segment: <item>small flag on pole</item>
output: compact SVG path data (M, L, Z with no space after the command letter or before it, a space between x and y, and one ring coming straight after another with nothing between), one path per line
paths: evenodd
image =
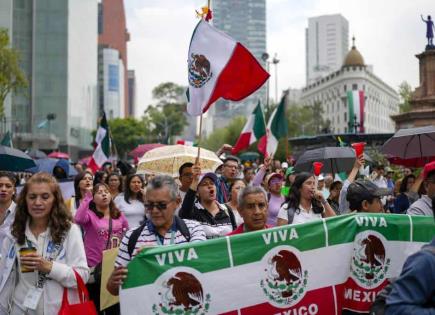
M105 114L103 111L103 115L100 121L100 125L97 131L95 141L96 145L95 150L87 166L92 169L94 173L100 169L104 163L109 160L110 152L110 142L109 129Z

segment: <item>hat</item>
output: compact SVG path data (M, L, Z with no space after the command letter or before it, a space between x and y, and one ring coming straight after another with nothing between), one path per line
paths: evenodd
M346 199L351 203L358 203L364 200L370 200L376 197L382 197L391 193L387 188L380 188L375 184L371 181L367 180L357 180L352 183L348 187Z
M429 174L430 173L434 171L435 171L435 161L431 161L433 162L428 163L424 166L423 173L424 180L426 180Z
M289 166L291 167L288 167L285 173L285 177L289 177L288 176L295 173L296 172L293 166Z
M318 177L318 181L323 181L325 179L323 175L324 174L320 174Z
M288 166L289 166L287 162L282 162L281 165L282 168L288 168Z
M198 181L198 185L200 185L202 181L206 178L210 178L213 182L216 185L218 178L216 174L212 172L210 172L203 174L200 178L199 183Z
M272 179L273 178L277 178L281 180L283 180L283 176L281 174L277 173L272 173L268 175L267 174L266 181L267 185L269 185L269 183Z

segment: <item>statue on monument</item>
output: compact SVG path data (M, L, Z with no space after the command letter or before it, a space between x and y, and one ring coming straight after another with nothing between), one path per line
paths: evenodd
M429 14L426 21L423 17L423 15L421 15L422 20L426 23L427 28L426 32L426 36L428 40L428 44L426 48L433 49L431 48L435 48L434 44L433 46L434 28L434 23Z

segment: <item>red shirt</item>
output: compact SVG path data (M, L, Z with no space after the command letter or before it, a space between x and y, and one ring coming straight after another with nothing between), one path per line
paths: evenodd
M235 235L237 234L241 234L247 232L252 232L250 231L245 231L244 228L244 224L241 224L238 228L227 234L227 236ZM271 228L272 226L266 224L265 227L265 229Z

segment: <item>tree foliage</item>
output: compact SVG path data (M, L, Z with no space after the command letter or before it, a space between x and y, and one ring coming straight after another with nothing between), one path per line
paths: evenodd
M4 118L4 102L8 94L13 91L17 91L18 89L23 88L27 86L27 81L23 72L19 66L19 55L18 51L14 49L9 46L9 38L8 33L6 29L0 28L0 118Z
M125 157L127 153L134 149L137 145L152 142L154 142L150 135L149 129L145 122L134 118L128 117L130 118L119 118L111 120L108 122L113 142L120 157Z
M200 146L213 151L217 151L223 144L227 144L234 145L236 142L246 122L246 118L241 116L236 116L230 123L227 127L214 130L206 139L201 142Z
M152 94L155 101L155 105L151 105L145 110L143 119L145 123L150 126L150 133L161 143L169 144L171 137L180 135L187 124L186 116L186 99L184 94L185 88L174 83L170 82L166 82L159 85L153 89Z
M403 81L399 86L399 91L400 103L399 105L400 113L404 113L410 111L411 109L410 101L412 96L412 88L411 86L407 81Z

